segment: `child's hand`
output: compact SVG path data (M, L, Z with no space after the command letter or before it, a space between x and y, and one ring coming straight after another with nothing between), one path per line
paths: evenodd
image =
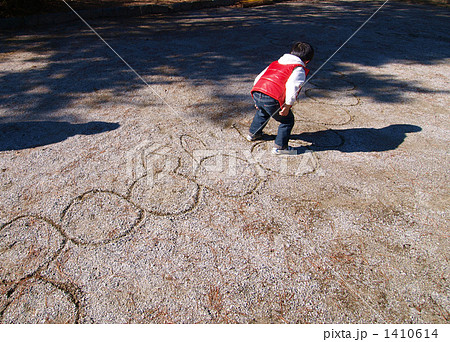
M289 113L290 109L292 106L284 104L283 108L280 110L279 115L282 116L287 116Z

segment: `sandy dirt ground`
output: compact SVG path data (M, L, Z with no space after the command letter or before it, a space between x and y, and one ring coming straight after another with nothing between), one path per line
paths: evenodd
M449 11L443 8L390 2L309 81L294 109L296 122L291 143L298 151L298 156L278 157L270 153L278 124L271 122L262 141L249 142L244 139L255 111L249 91L256 75L270 62L282 56L297 39L310 42L316 49L311 75L382 3L355 0L296 2L250 8L221 8L116 20L90 20L90 24L142 78L137 77L83 22L0 34L0 320L4 323L423 323L449 323L449 92L450 70Z

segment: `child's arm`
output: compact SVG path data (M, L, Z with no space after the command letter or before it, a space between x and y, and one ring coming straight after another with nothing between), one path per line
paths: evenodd
M279 113L280 116L287 116L289 114L289 110L290 110L292 106L290 105L284 104L282 108Z
M294 105L297 100L297 97L306 79L305 71L302 67L298 67L293 70L291 75L286 83L286 95L285 104L280 112L281 116L288 114L290 108Z

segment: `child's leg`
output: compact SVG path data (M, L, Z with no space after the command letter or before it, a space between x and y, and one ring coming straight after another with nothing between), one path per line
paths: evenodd
M277 136L275 140L275 147L282 149L286 149L288 146L288 144L290 137L291 132L294 126L295 120L294 116L292 111L290 110L287 116L282 116L278 115L278 114L274 116L274 119L281 123L280 124L278 128L278 132Z
M272 98L264 94L257 92L256 91L253 95L254 102L258 109L255 115L252 123L249 129L249 133L252 135L257 135L262 134L263 129L267 124L271 116L279 107L278 102Z
M269 115L258 107L258 109L254 117L249 129L249 133L253 136L262 134L262 132L267 123L267 122L270 117Z

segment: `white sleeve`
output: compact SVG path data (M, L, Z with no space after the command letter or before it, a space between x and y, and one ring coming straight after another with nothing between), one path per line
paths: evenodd
M261 77L266 71L268 68L267 66L256 78L253 85L255 85Z
M293 105L297 101L297 97L301 88L304 83L306 79L306 76L305 71L302 67L298 67L293 70L293 71L291 75L286 83L286 96L285 103L288 105Z

